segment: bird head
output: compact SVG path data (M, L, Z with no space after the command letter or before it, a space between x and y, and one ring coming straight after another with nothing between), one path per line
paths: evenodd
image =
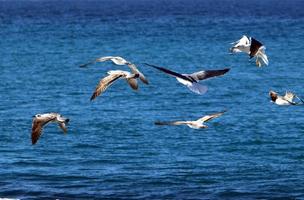
M275 102L278 97L278 94L276 92L272 91L270 91L269 94L270 97L273 102Z

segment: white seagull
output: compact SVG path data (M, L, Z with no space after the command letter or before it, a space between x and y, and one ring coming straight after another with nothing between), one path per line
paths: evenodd
M32 132L31 137L33 146L37 142L42 132L43 127L49 123L54 122L54 123L58 123L60 128L62 129L65 134L67 131L66 125L70 120L57 113L46 113L44 114L36 114L34 117L32 124Z
M223 75L229 71L231 69L227 68L220 70L211 70L201 71L190 74L180 74L176 72L169 70L165 68L149 64L145 63L144 64L159 70L170 75L175 77L176 78L178 82L182 83L182 84L187 86L193 92L201 95L207 92L208 89L207 86L202 85L198 83L200 80L204 80L209 78Z
M138 88L138 84L136 78L140 77L139 76L138 74L131 74L130 72L119 70L112 70L107 72L108 74L108 76L107 76L100 80L100 81L96 87L96 88L90 100L92 101L93 100L103 92L115 81L121 78L126 79L127 82L133 90L137 90Z
M267 56L265 53L265 51L266 47L260 42L254 38L252 37L248 37L244 35L241 39L231 44L234 44L234 46L230 48L230 52L234 53L243 52L249 54L251 60L252 57L256 57L256 64L259 68L260 67L263 65L268 65L269 63Z
M132 73L135 74L139 74L139 77L142 82L146 84L150 84L149 83L147 79L138 69L135 64L132 63L128 61L121 57L117 56L106 56L95 59L95 60L85 64L80 65L80 67L86 67L91 64L93 64L97 62L99 62L112 61L114 64L119 65L126 65L130 68Z
M155 125L186 125L191 128L196 129L208 128L208 126L203 123L206 122L210 120L218 117L224 114L227 111L223 111L223 112L216 113L204 116L204 117L197 119L199 120L191 121L181 121L163 122L159 121L155 122Z
M299 105L304 104L304 101L296 95L294 93L290 92L287 92L287 90L284 96L281 96L276 93L277 92L272 91L270 91L269 94L270 97L272 102L273 102L278 105ZM303 103L293 102L295 101L293 101L295 97Z

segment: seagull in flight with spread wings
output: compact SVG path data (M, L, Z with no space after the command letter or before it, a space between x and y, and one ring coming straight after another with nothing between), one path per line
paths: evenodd
M138 88L138 84L136 78L140 77L139 76L138 74L133 74L129 72L120 70L110 70L112 71L108 71L108 76L107 76L100 80L100 81L96 87L96 88L92 96L91 97L91 101L93 100L102 93L113 83L117 80L121 78L124 79L126 79L127 82L133 90L137 90Z
M248 54L249 54L250 58L256 57L256 64L259 68L260 67L263 65L268 65L269 63L267 55L266 56L265 51L266 47L260 42L254 38L252 37L248 37L244 35L241 39L231 44L235 45L234 46L230 48L230 52L233 53L244 52Z
M219 70L211 70L201 71L190 74L181 74L170 70L163 67L158 67L160 66L153 65L146 63L144 63L144 64L159 70L165 73L175 77L177 80L179 82L188 87L193 92L201 95L207 92L208 89L207 86L202 85L198 83L200 80L204 80L210 78L223 75L229 71L230 69L231 68L227 68Z
M65 134L67 131L66 125L70 120L57 113L46 113L44 114L36 114L33 119L32 126L32 132L31 137L33 146L37 142L42 133L43 127L48 124L51 123L58 123L59 126L63 131Z
M112 61L114 64L119 65L127 65L130 69L133 74L138 74L141 81L146 84L150 84L149 83L147 79L138 69L136 65L128 61L121 57L117 56L103 56L105 57L101 57L94 60L85 64L80 65L80 67L86 67L91 64L96 64L94 63L99 62Z
M207 115L198 119L199 120L191 121L179 121L165 122L159 121L155 122L155 125L186 125L191 128L196 129L208 128L208 126L203 123L218 117L224 114L227 111L223 111L223 112L214 113L214 114Z

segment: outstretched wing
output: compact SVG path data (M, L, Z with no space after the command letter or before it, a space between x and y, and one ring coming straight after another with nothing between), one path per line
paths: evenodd
M100 81L96 87L96 88L90 100L92 101L93 100L108 88L112 83L124 75L120 73L113 73L111 74L110 74L102 79Z
M251 37L250 53L250 55L249 53L250 58L254 57L260 48L262 45L263 47L263 44L257 40Z
M230 52L234 53L243 52L249 53L250 49L249 50L250 43L249 38L247 36L243 35L243 37L239 40L235 42L233 42L234 46L230 48Z
M189 76L196 80L197 81L207 79L213 77L224 75L226 73L231 69L229 68L224 68L226 69L218 70L209 70L196 72L188 75L184 74L185 76Z
M119 65L125 65L130 63L121 57L109 56L105 56L103 57L98 58L93 61L91 61L85 64L80 65L81 68L89 66L87 65L95 64L97 62L103 62L111 60L114 64Z
M190 122L184 121L177 121L167 122L157 121L156 120L155 125L182 125L187 124Z
M286 92L285 96L283 98L288 101L291 102L292 102L294 97L295 97L295 94L291 92Z
M190 78L176 72L169 70L165 68L153 65L147 63L143 63L146 65L154 68L159 70L172 76L177 77L191 82L195 82L194 81L190 79Z
M88 65L95 64L96 63L95 59L94 61L91 61L87 63L83 64L82 64L78 67L84 68L88 66Z
M208 115L205 116L197 120L197 121L202 122L200 123L206 122L213 119L218 117L224 114L226 111L224 111L222 112L216 113Z
M44 117L46 118L39 119L35 118L33 119L32 128L31 138L33 146L35 144L36 144L41 135L44 124L45 125L54 119L54 117Z

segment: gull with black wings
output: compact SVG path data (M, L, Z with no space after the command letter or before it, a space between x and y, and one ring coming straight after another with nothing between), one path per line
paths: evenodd
M260 67L263 65L268 65L269 63L267 55L266 56L265 51L266 47L259 41L252 37L248 37L245 35L243 35L241 39L231 44L235 45L234 46L230 48L230 52L233 53L243 52L248 54L250 58L256 57L256 64L259 68Z
M227 68L219 70L209 70L201 71L190 74L181 74L170 70L163 67L161 67L154 65L146 63L143 63L146 65L152 67L172 76L174 76L177 80L179 82L186 86L193 92L201 95L207 92L208 89L207 86L202 85L198 83L200 80L204 80L210 78L219 76L223 75L228 72L231 68Z

